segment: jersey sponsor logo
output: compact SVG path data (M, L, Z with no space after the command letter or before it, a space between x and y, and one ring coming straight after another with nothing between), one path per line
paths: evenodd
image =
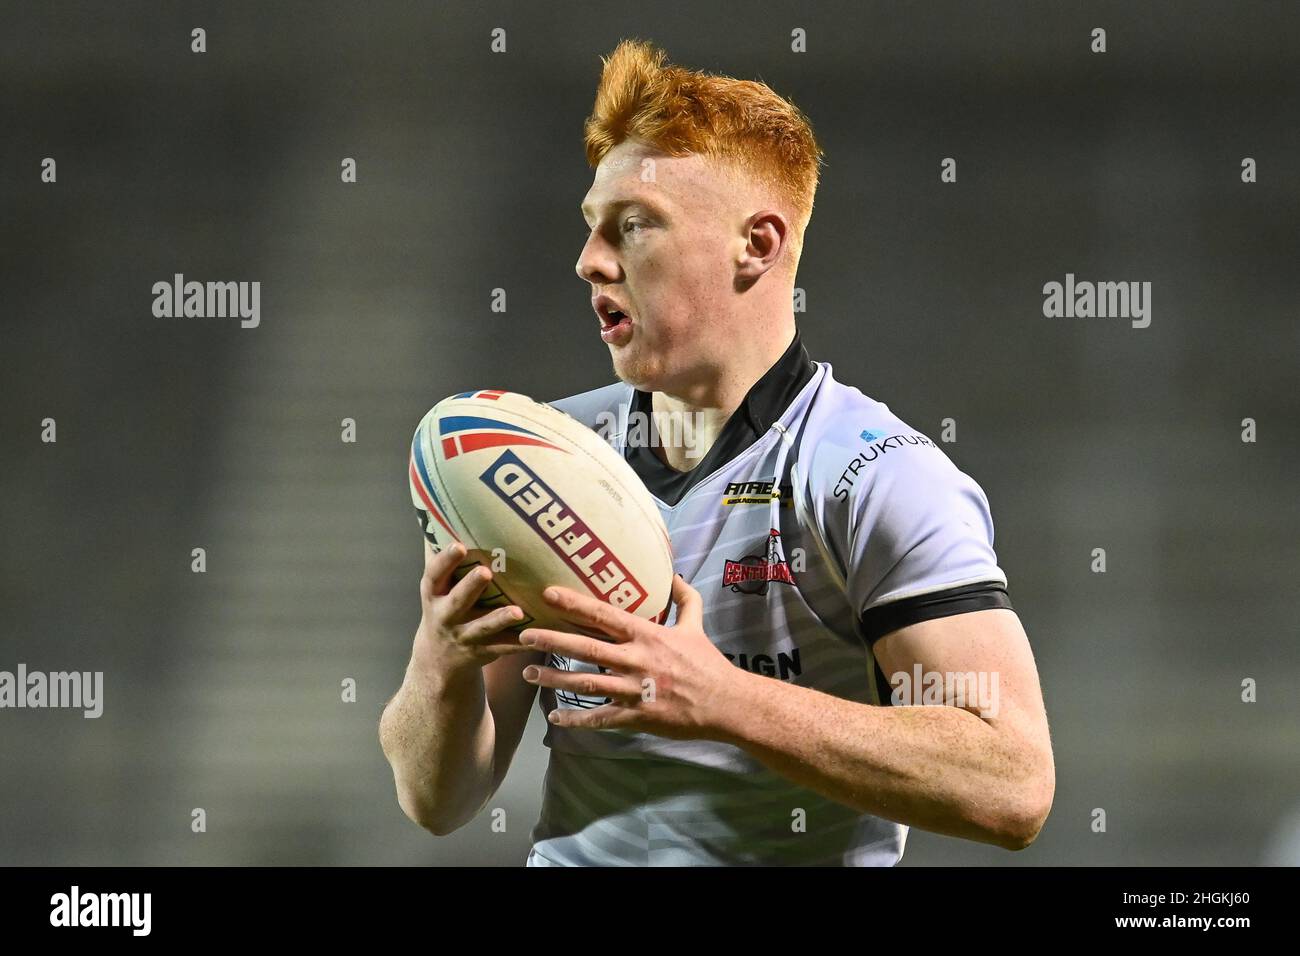
M781 555L779 530L770 529L764 554L746 556L738 560L729 560L725 562L722 585L738 593L766 595L771 583L795 585L788 563Z
M732 482L725 485L723 495L722 506L757 504L770 505L774 498L779 498L783 507L792 507L792 489L790 485L784 485L777 489L775 479L762 479L755 481Z
M787 652L777 652L775 661L769 654L734 654L723 652L723 656L734 665L745 671L778 678L785 681L801 675L802 671L800 656L800 649L796 645Z
M873 462L892 451L909 445L936 448L935 444L928 438L921 434L894 435L887 438L877 440L877 436L868 431L863 431L860 437L872 442L868 451L857 454L850 461L839 478L833 490L833 496L842 501L847 500L850 492L860 472Z
M480 475L480 480L510 506L572 569L594 595L615 607L634 612L647 597L646 591L579 516L564 502L512 452L506 451Z

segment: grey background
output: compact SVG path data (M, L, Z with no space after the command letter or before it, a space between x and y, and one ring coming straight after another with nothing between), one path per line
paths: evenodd
M449 838L432 838L402 817L375 734L380 710L400 681L418 615L420 544L403 474L410 431L433 402L460 389L502 386L549 400L612 380L574 265L583 240L577 206L590 181L580 144L603 54L625 35L652 39L687 66L764 80L808 111L828 156L798 284L809 296L802 329L812 354L931 436L954 417L959 441L944 450L988 492L1013 599L1033 641L1049 707L1059 777L1054 809L1038 842L1020 855L913 831L904 864L1241 864L1300 859L1296 593L1300 204L1300 7L1275 3L1003 4L693 3L646 4L4 4L0 49L3 346L0 350L0 669L104 670L106 713L0 710L0 863L521 864L537 809L545 758L536 716L501 794L506 833L481 818ZM178 272L197 280L260 280L262 326L243 331L235 320L153 318L151 285ZM1152 281L1153 322L1043 318L1041 286L1070 272L1083 279ZM1092 27L1108 29L1108 54L1088 51ZM489 30L507 28L508 54L489 52ZM958 184L939 183L939 162L958 159ZM188 52L192 27L208 30L208 53ZM791 28L808 30L809 53L789 52ZM338 181L344 156L358 159L359 183ZM1241 157L1258 160L1260 182L1240 182ZM191 548L207 548L208 573L190 573ZM58 184L38 180L43 157L58 160ZM42 418L57 419L58 444L40 443ZM1240 442L1242 418L1258 420L1259 443ZM494 287L508 290L508 314L488 310ZM1244 677L1259 681L1259 702L1239 702ZM342 418L358 421L358 443L340 442ZM357 679L358 703L339 701L344 677ZM207 810L208 832L190 833L193 807ZM1090 573L1095 547L1107 549L1108 573ZM1108 813L1106 834L1089 831L1096 807Z

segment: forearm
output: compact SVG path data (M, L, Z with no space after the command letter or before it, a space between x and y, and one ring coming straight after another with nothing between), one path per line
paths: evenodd
M1036 758L1011 738L972 713L954 706L875 707L738 670L736 688L718 723L716 736L745 750L779 775L857 810L936 832L1018 849L1030 843L1041 824L1036 796L1043 771Z
M491 796L495 729L487 700L481 666L458 664L427 652L418 640L401 687L381 717L380 734L383 750L393 770L400 805L411 819L438 834L448 833L470 820Z

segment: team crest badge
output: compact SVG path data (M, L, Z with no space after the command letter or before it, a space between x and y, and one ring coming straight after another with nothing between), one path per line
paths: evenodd
M795 584L787 562L782 555L779 530L771 529L768 536L764 554L746 556L738 560L727 560L724 569L722 585L738 593L766 595L770 583Z

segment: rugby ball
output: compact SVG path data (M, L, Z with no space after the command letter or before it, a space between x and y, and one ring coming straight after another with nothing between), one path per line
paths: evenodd
M494 575L478 604L482 609L517 604L526 616L516 627L536 626L573 631L574 625L555 616L540 594L550 585L563 585L646 619L661 621L667 616L673 573L670 539L656 504L634 471L612 446L591 429L557 409L517 393L500 390L482 390L457 394L438 403L420 422L412 442L408 472L411 496L423 533L437 551L459 540L468 554L456 573L457 580L478 564L489 566Z

